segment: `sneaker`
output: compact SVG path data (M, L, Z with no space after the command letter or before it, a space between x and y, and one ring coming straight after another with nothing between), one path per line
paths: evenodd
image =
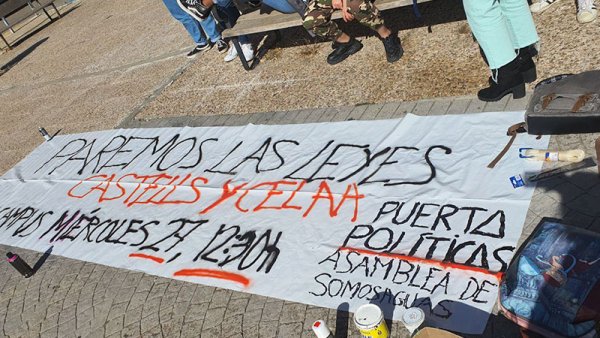
M247 62L249 62L253 60L254 56L254 51L251 44L242 44L241 47L242 51ZM233 60L238 56L238 52L234 46L230 47L228 52L224 58L224 62L229 62Z
M594 0L578 0L578 4L577 21L580 23L588 23L594 21L598 15L598 11L594 3Z
M223 53L227 51L229 49L229 45L226 41L221 38L215 42L216 45L219 53Z
M557 0L540 0L540 1L532 3L532 5L530 5L530 8L531 12L536 13L540 13L547 9L552 5L559 1Z
M210 13L211 9L210 7L207 7L202 4L201 0L177 0L181 8L182 8L189 14L197 20L201 21L207 18Z
M351 37L349 42L345 43L340 43L336 41L333 42L332 47L335 50L327 56L327 61L330 65L334 65L343 61L351 55L361 50L363 46L361 42L352 37Z
M404 51L402 49L400 40L396 34L391 34L386 38L382 40L385 49L387 61L391 63L398 61L402 56Z
M229 47L228 53L225 55L224 60L225 62L229 62L234 60L238 55L236 48L233 46L232 45L230 49Z
M253 60L254 56L254 51L252 45L249 43L245 44L242 44L241 47L242 51L247 62L249 62Z
M212 44L206 43L202 43L204 44L199 44L192 50L186 55L189 58L193 58L199 54L199 53L203 52L212 48Z

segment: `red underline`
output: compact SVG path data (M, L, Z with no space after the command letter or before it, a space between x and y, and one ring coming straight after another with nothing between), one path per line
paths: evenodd
M204 269L183 269L174 273L174 276L195 277L202 277L213 278L232 281L243 285L246 287L248 287L251 281L243 275L224 271L220 270Z
M423 263L431 265L435 265L443 268L444 269L452 269L476 272L485 274L493 276L499 280L502 278L503 274L502 272L493 272L483 268L473 267L455 263L443 262L435 260L430 259L426 259L403 255L394 253L382 252L378 252L365 249L359 249L348 247L340 247L339 250L342 251L350 251L355 252L360 254L371 255L390 258L403 260L412 262Z
M128 255L130 256L128 257L135 258L141 258L151 260L157 263L162 264L164 261L164 259L162 258L150 255L138 253L132 253Z

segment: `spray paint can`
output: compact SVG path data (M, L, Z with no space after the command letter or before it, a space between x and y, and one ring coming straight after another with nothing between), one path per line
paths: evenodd
M331 331L323 320L318 320L313 324L312 328L317 338L334 338L334 337Z
M34 273L33 269L21 258L16 254L14 254L8 251L7 256L7 261L20 273L26 278L27 278L31 277Z
M46 141L50 141L52 138L45 129L46 128L40 127L39 126L39 131Z

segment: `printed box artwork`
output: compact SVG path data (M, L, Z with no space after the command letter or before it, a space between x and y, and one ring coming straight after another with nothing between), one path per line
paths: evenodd
M563 225L558 220L544 219L527 242L507 272L501 287L500 298L501 306L508 317L549 337L579 337L593 330L600 315L600 235L587 231Z
M485 167L505 145L507 127L523 120L522 111L468 115L419 117L410 114L401 120L347 122L298 125L145 129L128 129L59 136L41 145L0 180L0 243L44 252L53 245L53 254L182 280L332 308L347 302L351 312L363 304L375 303L391 309L393 318L399 319L406 308L419 305L426 313L426 324L468 333L482 333L496 298L499 278L514 254L533 191L531 185L514 189L508 177L539 171L542 164L518 158L519 147L546 148L549 139L520 134L506 157L492 170Z

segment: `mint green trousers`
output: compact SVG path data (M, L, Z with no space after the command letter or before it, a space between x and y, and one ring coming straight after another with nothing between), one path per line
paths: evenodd
M485 54L491 69L497 69L507 64L516 58L515 50L534 44L539 40L530 10L526 0L463 0L464 8L468 22L474 35Z

